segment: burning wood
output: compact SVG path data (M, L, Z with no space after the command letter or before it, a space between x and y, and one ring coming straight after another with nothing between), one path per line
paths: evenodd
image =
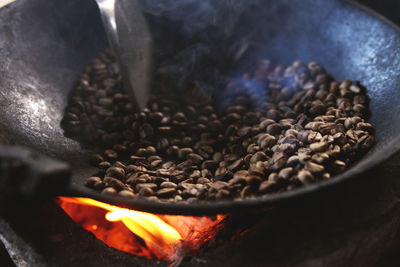
M75 198L59 197L58 200L61 207L75 222L85 229L91 232L99 239L109 246L119 250L150 259L157 259L169 261L178 262L184 257L189 255L193 255L201 249L205 243L216 235L222 228L225 215L218 215L214 218L208 217L198 217L175 215L157 215L149 213L131 210L107 204L87 198Z

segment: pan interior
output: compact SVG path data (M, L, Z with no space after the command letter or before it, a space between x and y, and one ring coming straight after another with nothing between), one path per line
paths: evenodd
M349 173L357 173L395 152L399 147L400 121L400 77L397 72L400 61L400 34L396 28L366 11L343 1L268 1L254 0L237 2L204 0L200 1L189 0L156 2L148 0L142 2L153 36L157 55L174 59L174 64L182 64L182 76L191 76L198 68L197 63L204 59L214 58L217 62L215 71L220 71L217 66L231 66L225 70L235 74L249 67L256 59L267 58L280 63L288 64L297 59L306 62L313 60L317 61L338 80L360 80L368 89L372 114L370 121L376 128L377 144ZM0 142L25 145L51 156L70 162L73 169L72 187L83 192L90 192L83 188L84 180L95 171L86 164L90 149L64 136L60 124L68 97L79 74L90 60L108 46L94 1L63 0L20 0L0 10ZM210 89L213 81L201 81L209 73L201 73L195 77L206 90ZM186 54L198 53L188 61Z

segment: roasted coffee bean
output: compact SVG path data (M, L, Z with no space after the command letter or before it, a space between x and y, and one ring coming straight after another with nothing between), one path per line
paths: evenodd
M124 197L131 198L135 197L135 195L132 191L126 190L120 190L122 191L118 192L118 195Z
M229 199L230 197L230 191L225 189L222 189L217 192L215 198L216 196L216 200L218 200Z
M145 152L145 154L149 156L151 155L155 155L157 152L156 148L153 146L147 146Z
M156 194L158 197L163 198L168 198L173 197L176 193L176 188L170 187L168 188L163 188L157 191Z
M107 187L103 189L101 193L101 194L108 195L116 195L117 193L117 192L114 188L110 187Z
M324 166L316 163L314 163L310 161L309 161L305 164L305 168L309 171L314 174L322 173L325 169Z
M94 176L89 178L86 183L90 188L128 197L145 197L152 200L175 201L217 200L243 198L289 190L324 179L329 179L335 174L345 171L355 160L368 151L375 142L373 126L367 122L369 103L365 88L357 82L345 81L341 82L333 81L323 68L314 61L306 65L297 60L286 68L281 65L275 66L269 61L264 61L240 79L232 79L221 90L221 101L217 101L203 94L194 83L188 81L187 85L174 86L166 73L155 73L154 86L147 108L138 113L129 101L129 97L123 90L117 65L108 53L103 53L88 66L80 77L66 110L62 123L66 133L78 137L101 149L103 153L93 155L89 161L101 170Z
M287 180L289 179L293 171L293 168L292 167L289 167L281 169L278 175L278 177L282 179Z
M313 121L308 123L307 123L304 128L308 130L318 131L319 127L325 123L318 121Z
M214 152L213 159L214 161L219 162L223 160L223 154L220 152L216 152L215 154Z
M327 162L329 159L330 158L328 154L326 153L317 153L315 154L311 157L312 161L319 164L323 164Z
M214 172L218 167L218 162L213 160L207 160L203 162L201 166L202 169L206 169L212 172Z
M105 177L104 180L104 182L108 185L112 187L118 191L119 191L125 188L127 186L123 182L115 178L111 177Z
M111 167L106 170L106 175L109 176L113 177L120 180L124 180L125 178L125 170L123 168L119 167Z
M189 153L186 157L187 159L192 161L193 163L197 165L201 164L204 159L199 155L195 153Z
M155 160L150 163L150 166L153 168L155 168L161 165L162 164L162 160L161 159L159 160Z
M250 185L245 186L241 191L240 196L240 198L242 198L243 199L251 196L252 194L252 190Z
M111 163L107 161L102 161L104 162L100 162L98 166L100 169L105 170L109 168L110 166L111 168Z
M279 133L283 130L282 129L281 125L277 123L273 123L273 124L268 125L266 130L269 134L274 135L281 134Z
M207 184L211 182L208 178L204 177L201 177L197 179L197 183L200 184Z
M187 158L188 155L194 151L192 150L194 149L190 148L186 147L188 148L181 148L178 152L178 157L179 159L183 159Z
M273 136L269 134L263 134L259 136L258 140L258 144L261 148L266 149L272 147L276 142L276 138Z
M316 180L315 179L311 172L306 170L300 170L298 174L297 173L297 177L303 184L307 185L312 183Z
M314 143L310 144L310 148L312 152L321 152L326 150L329 144L326 142L316 142L318 143Z
M173 156L178 155L179 149L177 146L172 146L168 148L166 152L167 155L169 156Z
M268 161L268 165L270 166L271 170L275 170L275 171L280 169L285 166L285 165L287 161L286 155L282 152L277 152L273 154L272 158Z
M155 194L154 190L149 187L141 187L138 192L139 197L140 196L149 197L154 195Z
M259 125L260 129L260 130L264 130L266 129L268 125L275 123L275 121L271 119L263 119L265 120L261 121Z
M108 149L104 151L104 154L107 159L112 160L116 160L118 157L118 153L115 151L111 149Z
M264 152L260 151L258 152L257 152L253 155L251 157L250 161L251 163L255 163L259 161L264 161L268 159L267 155Z
M360 149L365 150L366 150L370 149L375 142L375 140L374 136L368 134L363 136L357 140L357 145Z
M210 158L213 154L214 152L214 148L213 150L212 146L208 145L204 145L203 147L202 145L198 151L198 154L204 158L206 159Z
M246 177L245 180L247 184L253 187L256 186L258 186L263 180L260 176L254 175L250 175Z
M93 188L96 183L102 182L101 178L100 177L92 176L94 177L89 177L87 180L85 185L89 187Z
M90 162L93 166L97 166L102 162L104 161L103 157L101 155L97 154L92 154L91 157Z
M264 194L267 193L275 192L279 187L277 183L274 181L270 180L266 180L260 184L258 189L260 193Z
M299 157L298 155L294 155L294 156L289 157L287 161L287 166L294 167L300 162Z
M226 122L229 123L233 123L238 121L241 120L241 116L239 114L235 113L229 113L226 117Z
M144 188L148 188L154 191L155 190L157 189L157 185L153 183L140 183L136 185L135 189L140 192L140 190Z

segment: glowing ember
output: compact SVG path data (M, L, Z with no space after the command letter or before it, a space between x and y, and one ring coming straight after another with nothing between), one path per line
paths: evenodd
M171 261L177 261L186 255L190 255L197 251L221 229L223 225L221 222L225 217L224 215L218 215L214 218L206 217L200 217L168 215L156 215L122 208L86 198L76 198L58 197L59 205L74 221L85 229L91 232L99 239L111 247L136 255L145 257L151 259L159 259Z

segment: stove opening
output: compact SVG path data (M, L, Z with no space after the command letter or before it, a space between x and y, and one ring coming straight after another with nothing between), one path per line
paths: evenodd
M159 215L122 208L87 198L59 197L57 202L60 206L78 225L91 232L100 240L109 246L122 251L132 254L150 259L155 259L169 261L175 263L179 263L184 257L196 255L205 245L210 240L225 227L225 223L226 215L219 215L212 217L199 217L176 215Z

